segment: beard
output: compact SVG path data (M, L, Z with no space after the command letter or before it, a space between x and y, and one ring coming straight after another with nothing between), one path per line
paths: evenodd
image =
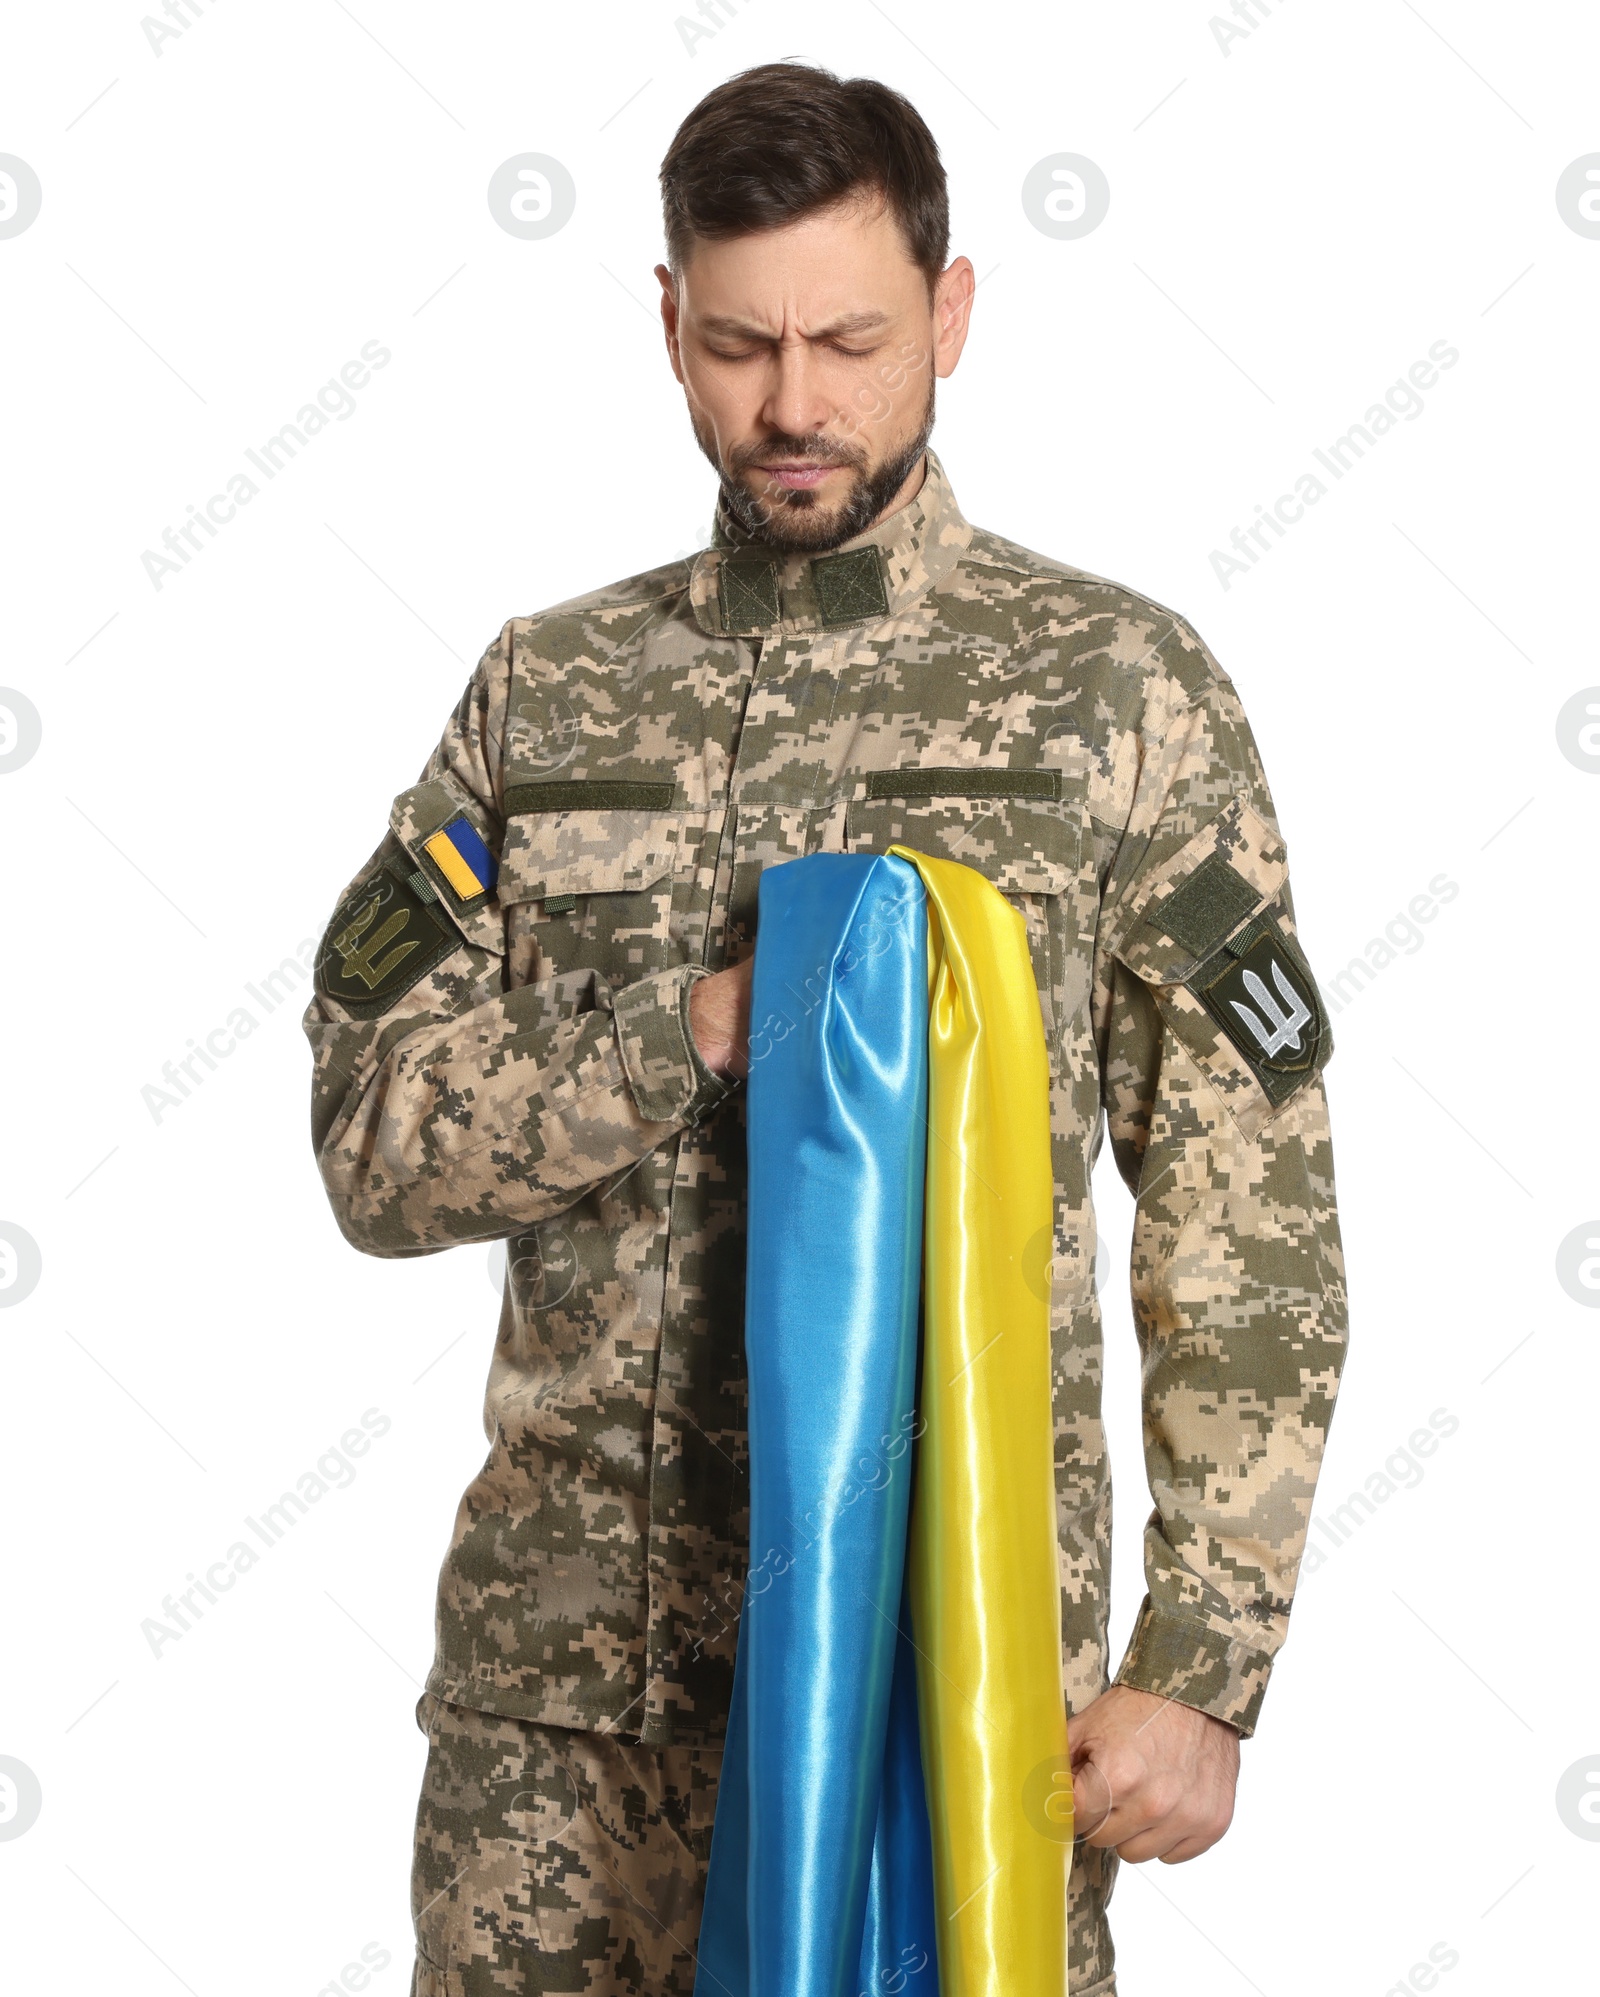
M817 432L798 437L776 434L737 449L725 467L709 429L692 410L691 421L697 443L719 474L721 502L728 516L754 542L780 554L817 554L837 548L869 527L899 491L926 449L934 423L934 380L930 373L926 400L916 432L874 466L861 446ZM853 475L843 499L824 505L815 490L787 490L768 480L756 491L740 476L755 467L757 459L774 457L848 469Z

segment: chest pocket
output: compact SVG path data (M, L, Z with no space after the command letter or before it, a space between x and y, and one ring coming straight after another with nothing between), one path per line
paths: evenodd
M527 787L507 799L525 808L508 812L498 889L506 923L508 985L548 985L553 1005L561 1014L586 1010L611 993L670 963L673 886L681 849L682 814L654 807L657 796L671 800L673 784L618 786L567 784ZM644 797L645 802L586 803L584 793L604 799L616 795ZM543 789L550 800L530 795Z
M909 770L871 773L867 796L846 806L845 842L849 851L884 852L894 844L970 867L984 875L1023 914L1047 1032L1053 1048L1066 1024L1062 1016L1065 994L1079 983L1069 976L1069 965L1082 947L1076 890L1084 846L1084 816L1076 793L1063 794L1060 774L1049 771L966 770Z

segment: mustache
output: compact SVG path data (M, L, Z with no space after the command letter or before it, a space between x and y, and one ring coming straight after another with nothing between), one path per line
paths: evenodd
M729 470L735 472L762 468L762 461L774 458L795 462L862 469L867 461L863 447L850 445L815 431L799 437L777 432L757 442L740 446L731 454Z

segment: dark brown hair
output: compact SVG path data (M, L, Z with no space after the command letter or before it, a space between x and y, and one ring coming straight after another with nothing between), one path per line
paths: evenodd
M849 198L878 194L898 223L910 254L933 287L948 253L949 215L945 175L932 134L910 101L882 83L866 78L843 80L829 70L793 63L771 63L737 74L710 92L683 120L666 154L660 173L669 266L680 272L697 239L716 240L773 229Z

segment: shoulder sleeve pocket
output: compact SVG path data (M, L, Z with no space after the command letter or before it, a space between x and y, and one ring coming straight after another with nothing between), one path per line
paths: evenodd
M1244 1135L1252 1136L1324 1066L1333 1048L1326 1009L1297 942L1286 896L1288 860L1279 834L1254 808L1237 797L1136 892L1112 955L1148 985L1168 1025L1194 1054Z
M504 949L503 926L497 899L501 838L499 826L472 794L447 773L409 788L394 800L390 820L391 830L403 850L411 889L423 902L441 909L471 945L499 954Z

